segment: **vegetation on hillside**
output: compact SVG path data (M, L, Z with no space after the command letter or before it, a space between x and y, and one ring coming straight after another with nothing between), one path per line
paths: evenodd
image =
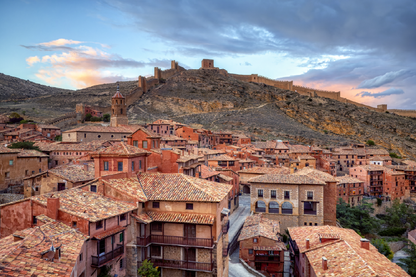
M35 142L15 142L9 145L8 144L8 148L13 149L25 149L41 151L40 150L37 146L34 146Z

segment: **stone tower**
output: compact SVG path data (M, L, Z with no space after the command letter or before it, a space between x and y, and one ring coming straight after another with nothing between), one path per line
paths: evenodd
M119 85L117 82L117 91L113 97L112 98L112 102L111 117L110 126L113 127L117 127L121 125L126 125L128 124L127 111L126 99L125 98L119 91Z

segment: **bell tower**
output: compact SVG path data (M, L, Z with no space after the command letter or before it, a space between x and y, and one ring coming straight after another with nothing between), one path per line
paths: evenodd
M112 98L111 116L110 125L112 127L117 127L121 125L126 125L128 124L127 111L126 99L125 98L119 91L119 85L117 82L117 91L113 97Z

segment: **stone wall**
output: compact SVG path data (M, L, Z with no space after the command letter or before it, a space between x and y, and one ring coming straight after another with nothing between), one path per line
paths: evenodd
M403 241L398 241L396 242L388 242L388 244L391 250L395 253L400 250L405 246L405 242Z
M137 267L138 255L137 257L138 249L141 249L135 245L135 242L132 242L126 245L126 277L136 277L138 268Z
M0 204L5 204L16 201L23 199L24 199L24 195L22 194L15 194L7 193L3 193L1 194L0 195Z
M389 109L388 112L390 113L394 113L399 115L411 117L415 117L416 119L416 110L407 110L393 109Z

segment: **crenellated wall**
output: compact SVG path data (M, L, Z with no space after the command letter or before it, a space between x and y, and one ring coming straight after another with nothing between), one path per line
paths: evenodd
M389 109L388 111L389 113L393 113L404 116L411 117L415 117L416 119L416 110L409 110L393 109Z

